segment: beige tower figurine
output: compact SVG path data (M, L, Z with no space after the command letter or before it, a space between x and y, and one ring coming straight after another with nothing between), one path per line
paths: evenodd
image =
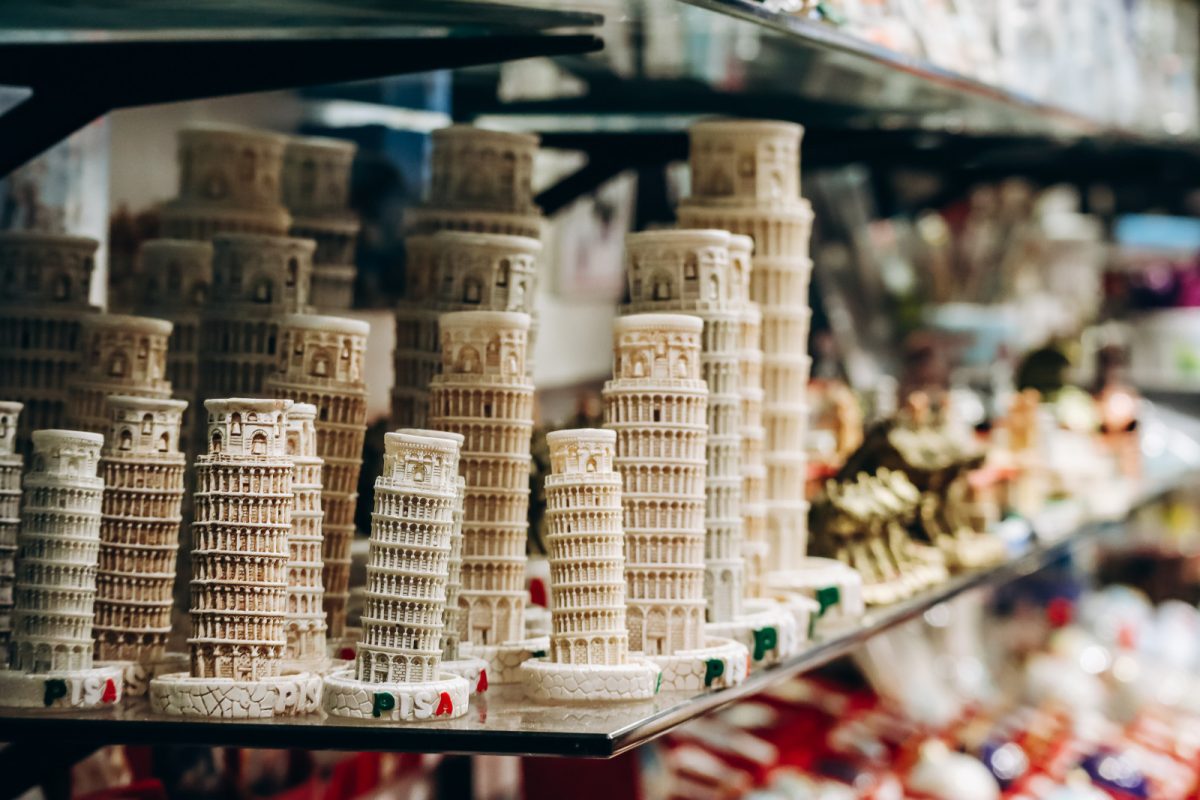
M31 430L61 428L66 424L67 383L78 366L81 319L94 309L88 298L98 242L90 238L34 232L0 232L0 382L5 398L24 404L17 436L17 452L29 454Z
M356 242L360 227L358 216L349 209L350 173L357 147L353 142L323 137L289 137L284 153L282 199L292 216L290 235L316 241L311 296L314 307L323 310L347 309L352 307L357 269L355 264Z
M629 655L626 621L623 527L622 523L621 478L613 469L617 435L611 430L581 429L551 432L547 435L552 473L546 477L547 537L550 553L552 624L549 658L527 660L521 668L526 696L544 702L579 702L626 701L651 698L657 691L661 672L653 662Z
M418 721L461 716L467 712L470 689L467 679L441 670L441 640L458 477L454 469L459 443L447 437L426 437L405 433L387 433L383 472L376 481L362 634L353 668L325 678L325 709L330 715L387 721Z
M526 353L531 353L535 342L534 313L538 255L542 247L538 240L521 236L443 231L432 235L418 234L409 237L407 242L409 257L409 296L396 312L395 384L393 390L393 420L408 424L420 424L428 404L428 385L440 366L440 345L437 333L437 312L462 311L515 311L531 315L531 329ZM527 360L527 370L532 371L532 364Z
M21 484L24 460L16 450L17 429L23 404L7 401L0 401L0 654L7 653L12 631L13 594L15 575L15 562L20 524Z
M227 719L298 715L319 709L321 678L310 673L288 673L285 669L289 550L293 502L293 464L286 453L288 400L232 398L205 401L208 450L196 459L197 480L192 554L190 672L160 675L150 682L150 704L152 711L175 716L197 716Z
M679 222L686 227L712 227L751 236L756 244L750 294L762 312L765 454L767 474L766 510L772 563L782 570L797 569L806 552L808 505L804 498L807 470L804 443L807 430L806 390L811 360L806 353L810 314L808 288L811 266L808 250L812 221L811 205L800 196L799 148L803 129L793 123L739 120L713 120L692 125L690 159L693 193L678 209Z
M267 382L267 394L317 406L317 455L323 459L321 504L324 512L322 554L325 610L328 636L336 653L354 642L347 640L346 619L349 594L351 547L355 531L354 519L366 426L367 402L364 369L366 343L370 330L368 323L346 318L294 313L277 318L279 349L274 373Z
M453 442L457 448L454 457L453 469L457 477L447 576L444 621L441 643L442 656L441 667L443 671L461 676L467 680L474 694L484 693L488 688L487 663L481 659L462 656L460 652L462 619L466 610L459 604L462 582L463 523L465 512L465 480L459 473L459 461L465 438L462 434L434 430L402 428L398 433L424 437L443 438Z
M116 394L161 399L170 398L173 388L166 378L168 342L173 326L166 320L117 314L100 313L83 317L80 344L81 359L79 368L68 384L68 420L77 429L108 434L112 421L107 402L110 395Z
M324 515L321 501L323 460L317 455L316 406L308 403L294 403L287 412L287 454L293 464L292 490L293 494L292 526L288 540L289 550L287 580L286 659L316 669L324 668L328 660L326 644L326 624L323 597L322 523Z
M102 662L123 662L127 694L144 694L148 676L165 667L172 612L184 488L185 457L180 450L181 420L187 403L180 400L113 395L106 399L109 422L99 464L104 481L94 626L95 658Z
M749 654L741 643L706 635L704 583L706 456L708 390L700 370L703 321L698 317L679 314L636 314L616 319L613 377L603 388L607 428L616 432L616 468L623 480L623 495L629 648L643 653L662 669L662 685L665 690L699 691L739 684L747 674Z
M103 435L88 432L64 430L38 430L32 434L33 454L25 480L15 589L10 669L0 671L0 706L39 708L92 708L119 703L124 692L121 668L94 665L92 631L100 534L103 479L96 475Z
M283 237L287 232L292 220L281 202L281 177L286 137L265 131L209 124L190 127L181 131L178 140L179 196L160 207L162 236L176 239L207 240L220 233L244 233Z
M534 389L525 367L529 316L517 312L471 311L446 313L439 321L442 344L442 372L433 379L429 427L465 435L460 470L466 482L461 604L464 609L461 654L487 660L489 680L497 684L519 681L518 665L534 653L549 646L545 638L525 639L524 612L528 593L525 584L531 438Z

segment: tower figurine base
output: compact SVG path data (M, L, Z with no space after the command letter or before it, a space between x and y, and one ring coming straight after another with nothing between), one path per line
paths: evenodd
M729 639L709 637L704 648L677 652L671 655L644 657L662 670L660 690L671 691L700 692L731 687L742 683L748 675L750 654L746 647L740 643Z
M450 661L443 660L440 665L441 671L464 678L470 687L472 696L486 692L489 684L488 663L484 659L464 657Z
M158 676L187 670L189 666L189 656L184 653L167 653L159 659L147 663L125 660L97 661L95 667L109 667L119 669L122 673L125 697L141 697L146 695L151 680Z
M801 560L797 568L769 573L763 580L772 595L798 594L816 601L818 606L816 622L810 627L813 632L835 630L859 620L865 612L864 584L861 577L857 571L834 559L808 557Z
M627 663L614 665L567 664L538 659L528 660L519 667L526 697L534 701L550 703L625 702L649 699L657 693L662 672L659 667L648 659L631 657Z
M232 719L263 718L303 715L315 712L320 708L322 684L321 677L308 673L289 674L253 681L240 681L224 678L195 678L186 673L174 673L156 677L150 682L149 691L150 706L153 711L167 715Z
M91 669L63 672L53 672L33 674L0 668L0 707L21 708L40 708L48 710L74 710L110 707L121 702L124 692L122 672L118 666L96 666Z
M705 631L708 636L733 640L743 645L751 655L751 669L775 664L797 652L805 639L808 628L808 619L800 621L791 609L778 602L770 600L746 600L745 613L728 622L713 622L705 624Z
M352 669L325 677L324 682L324 710L332 716L384 721L413 722L458 718L468 711L470 687L466 678L443 672L438 680L418 683L368 683L354 679Z
M521 664L532 658L541 658L550 651L549 637L535 637L530 639L505 643L500 645L476 645L465 642L460 643L460 658L468 658L481 659L487 663L487 673L490 684L510 684L523 682L520 670Z

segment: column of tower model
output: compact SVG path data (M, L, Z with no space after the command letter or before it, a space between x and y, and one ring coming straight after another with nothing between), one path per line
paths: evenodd
M323 460L317 455L316 406L309 403L295 403L287 412L287 453L293 464L292 490L293 494L292 526L289 536L289 557L287 569L286 659L318 668L327 663L326 632L327 628L323 600L322 520L324 515L321 501Z
M311 295L314 306L322 310L346 309L352 307L357 270L355 262L356 241L360 227L358 216L349 209L350 172L357 146L351 141L317 137L289 137L283 155L282 199L292 216L290 235L316 241Z
M33 454L25 482L15 586L10 670L0 670L0 705L43 708L90 708L119 702L124 691L120 668L94 666L92 631L100 534L103 480L96 475L103 435L87 432L63 430L39 430L32 434Z
M0 382L5 398L24 404L17 440L17 451L28 455L32 430L62 428L66 419L67 382L79 363L80 320L95 309L88 300L97 242L89 238L32 232L0 232L0 321Z
M321 504L324 511L322 557L327 636L338 651L345 637L350 575L351 546L355 531L354 519L366 426L366 388L364 380L364 361L369 324L346 318L292 313L277 318L279 351L274 373L267 382L267 394L317 406L317 455L323 459Z
M109 421L100 463L104 483L94 628L95 657L102 662L123 662L128 694L144 694L146 676L163 667L172 625L171 617L184 489L185 458L180 450L181 420L187 402L170 399L114 395L106 399Z
M552 472L546 477L547 541L550 551L550 588L552 596L552 628L549 658L527 660L521 668L525 692L530 698L542 701L624 701L651 698L657 691L661 670L649 661L629 655L625 602L625 565L622 518L621 477L613 469L616 435L612 430L576 429L548 433Z
M464 677L472 688L472 693L481 693L486 691L488 684L486 669L487 663L481 659L461 656L459 652L461 620L464 610L459 603L462 581L461 571L462 565L464 506L466 482L459 472L459 462L465 438L462 434L435 430L406 428L396 432L417 436L447 439L455 444L457 448L453 456L453 469L457 477L455 483L456 488L448 565L444 622L440 646L442 655L441 667L443 671Z
M214 237L213 282L209 303L204 312L201 330L199 368L199 385L208 396L260 396L264 394L266 377L275 365L279 335L277 317L284 314L305 312L308 306L314 242L305 239L242 234L222 234Z
M546 649L546 638L524 639L525 579L533 389L526 372L525 361L529 315L513 312L470 311L445 313L439 321L442 343L442 371L433 381L430 406L430 427L463 434L465 438L460 468L466 482L462 579L462 654L487 660L489 680L498 684L518 681L517 667L535 651Z
M207 240L220 233L245 233L279 236L287 233L291 220L281 201L281 177L286 137L268 132L226 126L204 125L183 129L178 136L179 195L160 207L161 233L165 238Z
M285 674L289 546L293 500L292 485L293 464L286 454L286 417L292 401L233 398L205 401L208 450L197 458L191 606L190 672L160 675L150 682L150 704L153 711L173 715L230 718L264 717L303 714L320 708L321 678L308 673Z
M617 435L616 466L622 477L626 551L627 621L630 648L643 653L663 669L662 685L669 690L695 691L734 685L746 677L748 654L743 644L706 635L704 625L706 418L708 389L700 374L702 319L682 314L636 314L616 319L613 378L603 387L607 427Z
M728 232L717 230L667 230L630 234L626 240L626 271L630 294L627 312L683 312L703 321L700 373L708 388L707 409L705 544L705 594L708 621L726 623L740 616L744 589L744 568L742 559L740 385L739 356L741 312L733 292Z
M410 236L407 242L410 260L410 292L420 300L406 300L397 311L396 380L393 391L393 419L424 418L413 410L428 405L428 384L439 367L440 351L437 330L437 313L470 310L523 312L533 317L540 242L531 237L455 231L442 231L431 235L421 234ZM532 329L526 353L532 352L533 342ZM527 370L533 370L527 359Z
M172 387L166 376L168 341L173 325L165 320L116 314L100 313L83 317L80 343L81 365L68 384L67 418L75 428L105 434L110 430L111 420L107 401L110 395L123 395L163 399L171 397Z
M453 467L459 444L446 437L425 437L404 433L387 433L383 472L376 480L367 570L367 584L362 637L358 643L354 668L325 678L325 710L332 715L370 719L409 721L459 717L467 712L470 689L466 679L441 671L441 641L457 481Z
M15 563L20 523L21 483L24 459L16 450L17 429L22 405L16 402L0 401L0 654L7 653L12 631L13 594L15 575Z
M766 431L767 509L772 563L785 570L797 567L806 552L808 502L804 500L807 466L804 446L808 411L805 401L810 361L806 353L809 323L808 288L811 266L808 254L812 217L810 204L800 196L799 151L802 127L789 123L753 121L707 121L692 126L690 157L693 192L677 212L682 225L716 227L751 236L756 246L750 294L761 310L764 388L763 420Z

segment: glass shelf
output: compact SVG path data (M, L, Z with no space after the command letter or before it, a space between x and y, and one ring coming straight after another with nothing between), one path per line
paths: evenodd
M174 718L151 714L144 699L129 699L119 708L87 712L54 712L0 709L0 741L147 744L171 744L378 751L611 757L638 746L686 722L847 654L865 641L963 593L978 588L1003 584L1041 569L1116 526L1116 522L1088 522L1070 531L1058 532L1052 543L1034 544L999 567L958 575L943 585L901 603L871 611L855 626L826 634L786 662L753 672L743 685L698 696L664 692L649 701L611 706L544 706L524 700L520 686L492 686L483 697L472 697L470 712L456 720L424 724L362 722L328 718L320 714L296 718L261 720L202 720ZM1131 503L1135 509L1192 480L1194 472L1180 472L1147 485Z

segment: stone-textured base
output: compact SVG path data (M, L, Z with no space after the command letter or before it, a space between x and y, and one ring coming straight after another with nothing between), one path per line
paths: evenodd
M627 663L618 665L563 664L539 659L527 660L520 668L525 694L529 699L539 702L551 703L624 702L649 699L657 692L661 672L658 666L645 658L631 657Z
M520 665L531 658L541 658L548 654L550 647L548 637L536 637L529 639L497 645L475 645L464 642L460 644L460 658L475 658L484 660L487 664L488 682L495 685L518 683L522 682Z
M545 636L549 636L552 632L552 615L548 609L538 606L528 606L525 611L525 626L526 636L530 639Z
M56 709L87 709L109 707L121 702L124 692L122 669L116 666L97 666L87 670L33 674L0 668L0 707Z
M840 628L859 620L865 612L864 586L861 577L857 571L836 560L823 558L809 557L802 560L798 568L770 573L763 579L772 594L799 594L810 598L818 603L817 621L813 627L815 631Z
M705 648L679 652L666 656L645 656L662 670L661 691L675 691L698 692L725 688L739 684L748 676L750 654L745 646L729 639L709 638Z
M368 683L354 679L352 671L348 670L328 676L324 680L324 710L332 716L384 721L412 722L455 718L464 715L468 709L470 687L467 680L457 675L443 673L438 680L418 683Z
M125 696L138 697L146 695L150 681L157 676L185 671L189 668L189 656L184 653L167 653L159 660L149 663L144 663L129 661L97 661L95 666L116 668L121 670L123 678Z
M472 695L481 694L487 691L489 680L486 661L478 658L462 658L452 661L442 661L440 667L442 672L461 677L468 681Z
M216 678L194 678L185 672L158 676L150 682L149 692L150 706L154 712L171 715L231 719L262 718L303 715L315 712L320 708L322 683L320 676L309 673L292 674L255 681L238 681Z
M802 641L801 631L807 632L807 619L802 628L798 628L798 621L791 611L775 601L755 601L745 600L746 613L732 621L720 623L706 623L705 630L709 636L734 640L747 648L751 658L751 669L775 664L797 652Z

